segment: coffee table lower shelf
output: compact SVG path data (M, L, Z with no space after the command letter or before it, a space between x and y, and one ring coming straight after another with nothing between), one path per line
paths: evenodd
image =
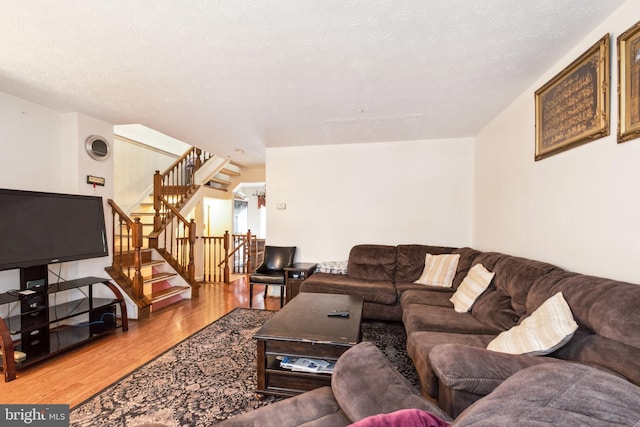
M279 367L278 356L288 356L321 359L331 362L336 362L340 355L351 347L329 344L257 339L257 356L258 360L257 385L256 393L260 394L284 396L289 397L324 386L331 386L331 374L325 373L314 373L293 371Z
M268 384L264 389L257 389L256 392L260 394L284 396L288 397L297 395L316 388L331 385L331 374L320 374L300 372L294 372L282 369L266 369L265 374L265 383Z

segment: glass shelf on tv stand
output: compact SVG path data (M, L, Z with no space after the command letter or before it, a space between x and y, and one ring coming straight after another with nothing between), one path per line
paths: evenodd
M5 318L0 318L0 338L3 372L7 382L16 378L16 368L28 366L48 358L58 353L75 347L121 328L124 333L128 328L127 312L123 297L118 288L107 279L95 277L87 277L78 279L50 284L46 292L41 294L46 302L35 309ZM70 301L59 304L49 305L48 296L59 292L88 287L88 292L85 298ZM97 298L93 296L93 288L96 284L105 286L113 293L115 298ZM42 342L37 352L23 351L25 337L30 339L32 335ZM19 301L24 297L14 291L0 294L0 305ZM15 350L26 353L26 359L16 362L14 355ZM116 317L119 306L120 318ZM13 339L19 334L19 339Z

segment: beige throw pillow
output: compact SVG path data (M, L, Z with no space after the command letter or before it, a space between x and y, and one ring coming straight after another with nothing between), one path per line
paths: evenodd
M495 273L489 271L481 264L475 264L470 270L450 300L454 305L454 309L456 312L463 313L470 311L477 298L486 290L494 276Z
M560 291L546 301L528 317L523 320L520 324L500 334L488 344L487 349L498 352L517 354L542 355L551 353L565 344L571 339L578 326L574 320L570 308Z
M436 255L426 254L425 261L425 266L421 277L413 283L439 287L452 287L453 279L455 275L460 254L448 254Z

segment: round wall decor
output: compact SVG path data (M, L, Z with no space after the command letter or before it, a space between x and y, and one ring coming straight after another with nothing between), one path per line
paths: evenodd
M86 139L85 144L85 148L87 152L93 159L98 160L103 160L107 159L110 153L110 145L106 138L99 136L95 135L91 135Z

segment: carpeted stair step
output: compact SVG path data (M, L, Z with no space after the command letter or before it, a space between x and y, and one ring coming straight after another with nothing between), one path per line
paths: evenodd
M177 276L177 273L165 272L159 272L161 273L156 273L149 276L145 276L143 279L144 284L145 283L153 283L169 279Z

